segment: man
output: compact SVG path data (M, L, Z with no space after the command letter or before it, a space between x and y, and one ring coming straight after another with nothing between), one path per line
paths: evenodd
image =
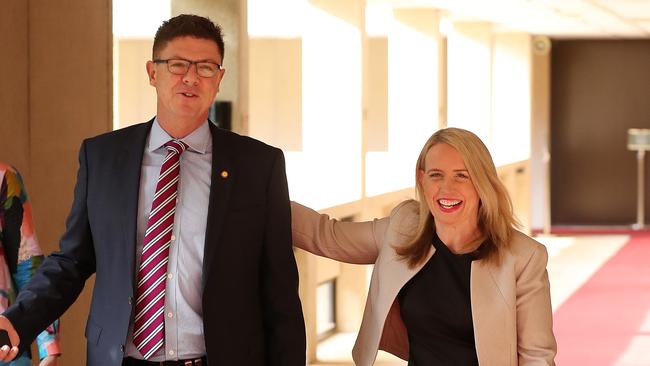
M15 299L16 293L20 293L43 260L43 252L38 242L33 221L31 204L21 175L18 170L0 161L0 309L4 311ZM57 319L37 336L38 355L40 360L39 366L56 366L60 354L59 335L59 321ZM25 352L8 364L0 361L0 365L19 366L31 366L32 363L29 352Z
M73 203L59 252L50 255L28 286L0 320L0 327L8 330L11 342L22 350L35 333L65 311L75 301L89 275L96 274L94 292L86 328L88 366L175 365L252 365L303 366L305 362L305 339L303 318L297 291L297 272L291 246L290 209L282 151L218 128L206 120L224 72L221 66L224 53L221 30L208 19L192 15L181 15L164 22L154 38L153 59L146 64L150 83L157 91L157 115L152 121L88 139L80 146L80 163ZM9 360L19 349L0 347L0 360Z

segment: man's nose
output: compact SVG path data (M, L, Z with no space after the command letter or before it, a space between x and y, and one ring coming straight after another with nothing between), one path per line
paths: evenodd
M190 84L194 85L198 83L199 78L197 66L196 64L190 64L187 71L183 77L183 82L186 84Z

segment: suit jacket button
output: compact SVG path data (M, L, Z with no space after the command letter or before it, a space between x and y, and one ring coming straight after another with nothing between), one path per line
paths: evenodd
M132 295L131 297L130 295L128 298L128 304L131 305L132 305L133 299Z
M120 350L123 354L125 352L125 348L124 345L120 345Z

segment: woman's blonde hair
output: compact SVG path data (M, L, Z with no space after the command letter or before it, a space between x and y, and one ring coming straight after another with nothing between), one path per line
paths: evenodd
M505 187L498 177L496 169L488 149L474 133L460 128L446 128L437 131L428 140L422 149L417 161L415 174L417 195L419 203L419 224L414 238L407 245L396 248L397 253L408 262L409 267L414 267L426 257L432 242L432 237L435 230L434 222L421 185L418 178L418 171L425 170L425 161L428 151L436 144L445 143L456 149L462 157L471 179L479 197L478 223L479 229L484 238L484 243L476 254L478 258L484 258L489 261L499 262L499 252L501 248L507 247L513 233L513 228L520 226L514 215L512 203Z

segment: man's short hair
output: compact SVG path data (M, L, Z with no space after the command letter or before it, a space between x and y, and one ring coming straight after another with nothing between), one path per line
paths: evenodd
M195 38L211 40L215 42L219 50L223 61L224 53L224 45L221 27L213 22L208 18L196 15L188 14L181 14L163 22L156 32L152 50L153 58L155 59L168 42L178 37L190 36Z

